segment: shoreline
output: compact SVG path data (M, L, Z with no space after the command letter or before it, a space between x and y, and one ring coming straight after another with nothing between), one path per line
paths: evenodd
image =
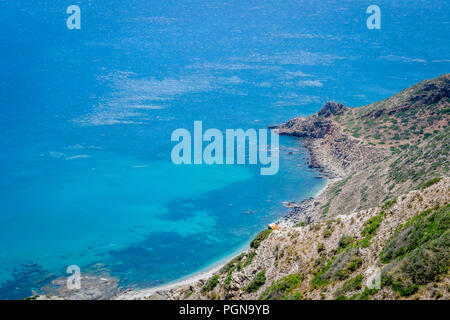
M207 267L204 268L192 274L171 282L159 286L142 289L129 289L125 290L114 297L113 300L141 300L145 299L156 300L167 299L171 292L184 286L187 286L203 280L204 281L212 276L224 266L228 263L228 261L249 249L249 242L244 245L234 253L228 255ZM314 196L299 201L298 204L309 199L315 199L321 195L327 189L331 182L336 180L338 178L330 178L325 175L326 181L324 187L319 190ZM293 210L292 209L272 223L279 223L283 220L285 221L290 220L289 213Z
M140 289L127 289L121 292L112 299L115 300L138 300L150 298L153 295L158 294L162 297L172 290L178 289L178 288L192 284L198 281L207 279L221 269L228 261L241 253L249 249L249 242L248 242L234 252L203 268L191 274L165 284L159 285L158 286Z

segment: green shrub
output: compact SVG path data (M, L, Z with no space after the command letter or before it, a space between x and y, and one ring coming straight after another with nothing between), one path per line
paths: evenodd
M301 293L300 292L296 292L291 294L290 294L284 297L283 296L283 300L303 300L303 297Z
M384 283L403 296L408 296L415 293L418 289L420 285L424 285L435 281L443 274L447 274L449 268L450 252L449 248L450 242L450 204L433 210L426 210L419 215L411 219L397 231L390 241L384 247L381 254L381 262L388 263L382 271Z
M357 257L349 261L338 273L337 271L336 277L341 280L348 278L350 274L357 270L363 263L363 262L362 258Z
M318 253L319 253L325 250L325 245L323 243L319 243L317 249Z
M241 254L234 258L230 261L224 266L222 268L220 271L220 273L228 273L230 269L231 269L236 266L235 265L241 261L245 255L245 253L241 253Z
M342 248L346 248L346 247L354 242L354 238L350 236L345 236L345 235L341 237L339 241L339 247Z
M230 285L232 279L232 275L234 271L237 267L238 266L233 266L228 272L226 279L224 281L224 289L227 290L229 289L229 285Z
M391 146L390 149L393 154L397 154L401 152L401 150L395 147Z
M377 230L383 219L384 215L384 211L381 211L379 214L373 217L364 223L365 228L362 231L362 236L367 236L371 238L372 237L376 234Z
M246 261L243 261L243 257L247 254L243 253L238 256L234 258L222 268L220 272L223 273L227 273L227 277L224 282L224 286L227 290L231 281L232 275L235 270L240 270L251 264L252 260L256 256L256 252L255 251L251 251L247 256L245 260Z
M391 286L392 289L397 292L403 297L407 297L415 293L416 293L419 288L419 286L415 284L407 285L404 284L400 281L396 281L391 278L391 277L387 276L383 276L383 277L382 281L383 285Z
M326 216L329 210L331 203L331 201L329 201L326 205L321 207L323 209L322 211L322 215L325 216Z
M327 265L317 272L315 276L312 280L311 282L312 288L317 288L325 285L329 283L329 277L324 275L330 268L332 266L335 259L336 258L332 258L327 264Z
M203 293L208 292L212 290L216 287L218 283L219 275L214 275L214 276L207 280L207 281L203 287L202 286L201 292Z
M250 246L252 248L257 249L262 241L268 238L270 234L273 231L270 229L266 229L262 231L251 241Z
M370 238L366 237L368 238L365 238L358 242L359 247L364 248L365 248L369 247L371 243Z
M345 293L359 290L363 287L362 286L363 275L359 275L355 277L346 281L341 288L336 291L336 294L339 295L345 294Z
M292 297L288 298L291 292L301 284L302 279L300 275L296 274L292 274L282 278L272 283L261 295L260 299L265 300L277 300L284 299L289 300L293 300ZM294 299L297 300L299 299Z
M298 223L294 226L297 227L303 227L308 225L307 222L303 221L303 222Z
M420 186L420 189L425 189L435 184L441 180L442 180L442 177L438 177L431 179L427 181Z
M255 275L255 276L251 281L244 289L244 291L249 292L247 293L255 292L264 284L266 280L265 271L263 270Z
M378 292L379 289L370 289L367 287L366 286L364 290L362 293L358 294L355 295L350 298L350 300L366 300L370 299L371 296L377 292Z
M385 201L387 202L383 203L382 208L384 210L391 208L397 201L396 199L391 199L393 200Z
M332 236L334 230L334 226L329 226L323 231L323 235L322 233L324 239L331 237L331 234Z
M330 260L327 265L317 272L316 275L312 280L312 287L315 288L323 286L327 284L332 280L343 280L347 278L362 265L363 261L359 256L359 252L358 248L354 247L349 247L337 255Z
M446 231L450 229L450 205L447 205L435 210L434 212L430 209L424 211L417 216L412 218L403 226L398 230L391 240L388 241L381 253L381 261L386 263L394 258L401 257L423 244L429 241L439 238Z
M257 252L253 251L249 253L247 257L242 266L243 267L245 268L246 266L250 265L253 259L256 255L256 253Z

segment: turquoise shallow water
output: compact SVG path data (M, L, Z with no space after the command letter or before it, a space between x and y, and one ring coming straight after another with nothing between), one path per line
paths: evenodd
M285 213L280 201L301 200L318 192L326 183L304 165L306 154L296 139L280 137L280 172L274 176L259 176L259 166L175 166L170 162L171 132L178 128L192 129L194 120L202 120L205 128L261 128L315 112L328 100L335 100L350 106L364 105L387 97L416 82L448 72L450 59L448 39L450 20L447 2L418 0L405 2L377 1L382 10L382 30L375 31L366 29L366 3L358 1L232 1L226 2L193 0L180 2L170 1L77 1L82 11L82 30L70 31L65 27L66 7L60 3L25 0L20 2L0 1L0 109L0 299L24 298L54 277L63 275L67 265L78 264L82 270L99 261L125 286L135 284L141 287L159 285L193 273L238 250L261 229Z
M260 176L258 167L221 165L177 166L168 161L144 161L131 157L120 157L104 151L91 152L89 157L46 159L55 162L51 175L36 176L21 182L20 187L6 191L4 198L10 209L10 215L2 221L6 227L1 234L0 241L5 244L14 243L4 247L0 258L4 269L1 275L7 280L6 287L20 283L16 278L8 279L10 270L13 276L25 275L24 283L38 290L39 280L50 272L62 275L65 267L73 264L85 267L100 262L126 285L151 286L165 283L195 272L236 251L267 223L276 219L286 211L281 206L281 200L291 200L313 195L326 181L316 179L316 174L296 165L306 156L299 143L293 139L282 137L283 144L291 146L281 148L282 163L279 174L275 176ZM42 270L28 274L29 265L38 265ZM299 181L308 184L308 188L292 189ZM289 155L293 150L297 154Z

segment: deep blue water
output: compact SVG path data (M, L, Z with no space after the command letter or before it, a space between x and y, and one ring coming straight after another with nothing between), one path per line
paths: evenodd
M175 166L170 162L171 132L178 127L192 130L194 120L202 120L204 128L261 128L314 112L330 99L352 106L364 105L388 97L411 84L449 72L450 60L449 52L450 16L447 1L375 1L382 11L382 30L367 30L365 10L373 1L226 1L90 1L0 1L0 173L0 298L21 298L40 288L49 272L61 277L68 265L79 264L82 270L93 263L100 262L125 285L154 286L194 273L237 251L262 228L286 212L279 203L313 196L326 182L302 164L306 156L297 140L281 136L280 171L276 176L260 176L258 166ZM82 30L67 30L65 9L71 4L80 5L82 15Z

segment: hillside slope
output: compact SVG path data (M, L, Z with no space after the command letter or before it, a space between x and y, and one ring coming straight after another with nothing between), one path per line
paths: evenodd
M447 176L449 171L449 129L448 125L450 113L450 75L446 74L435 79L423 81L383 101L359 108L349 108L337 103L328 103L314 115L305 118L299 117L279 126L280 133L302 137L311 152L311 166L321 169L326 167L344 178L329 187L324 198L328 201L321 204L323 215L333 216L375 206L410 190L417 188L426 181L435 177Z

